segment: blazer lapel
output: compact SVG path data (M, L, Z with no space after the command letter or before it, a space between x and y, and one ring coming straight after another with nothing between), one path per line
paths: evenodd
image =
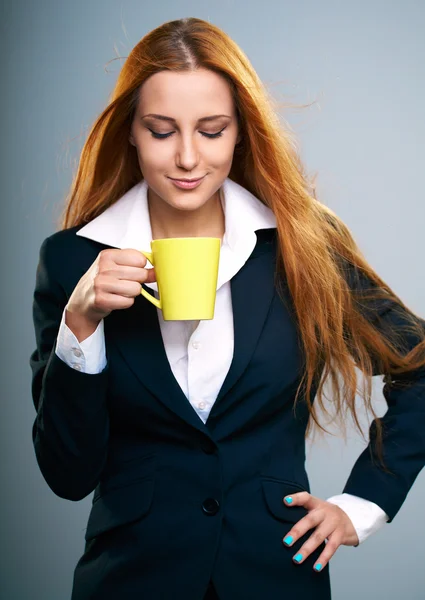
M110 342L115 345L130 368L142 384L162 403L182 419L200 431L208 433L206 426L193 409L174 376L168 361L163 342L156 307L141 296L135 299L133 306L128 309L119 311L113 311L105 322L105 332L109 337ZM151 290L143 286L150 294Z
M182 419L200 431L210 434L209 430L196 413L181 389L170 367L163 343L156 307L140 296L128 310L113 311L105 322L105 332L139 380L158 400ZM215 418L224 412L231 402L229 393L245 370L253 353L266 319L274 293L275 244L271 243L269 230L264 236L258 234L259 240L251 256L242 268L231 280L234 328L234 354L230 368L210 413Z
M216 419L228 408L232 401L230 393L247 367L265 323L274 294L275 288L274 284L276 259L275 254L276 246L270 238L270 231L262 232L265 236L265 240L260 232L256 232L260 240L248 261L244 266L231 280L234 330L234 354L230 368L208 417L207 424L210 418Z

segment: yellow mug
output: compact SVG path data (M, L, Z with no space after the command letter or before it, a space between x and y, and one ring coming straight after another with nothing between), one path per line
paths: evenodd
M221 238L201 237L191 237L189 238L174 238L156 239L151 242L151 252L141 251L154 267L155 271L159 294L159 300L142 288L141 294L158 308L162 310L164 320L210 320L214 318L214 313L221 243Z

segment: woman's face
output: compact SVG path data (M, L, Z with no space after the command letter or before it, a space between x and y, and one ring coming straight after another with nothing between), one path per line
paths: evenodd
M174 72L164 71L154 74L141 86L138 104L133 121L129 140L136 148L142 174L148 185L151 200L162 202L179 211L192 211L200 208L218 191L231 169L235 144L239 141L237 118L229 86L220 75L205 69L191 72ZM193 178L205 177L195 189L180 189L170 179ZM148 115L162 115L163 119Z

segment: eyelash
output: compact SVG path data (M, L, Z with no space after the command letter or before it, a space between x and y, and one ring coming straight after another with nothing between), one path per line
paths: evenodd
M165 139L171 136L174 132L172 132L165 134L160 134L155 132L149 128L148 128L152 135L155 139ZM222 136L223 132L226 127L223 128L223 129L218 132L214 134L209 134L205 132L200 132L201 134L202 135L211 139L215 139Z

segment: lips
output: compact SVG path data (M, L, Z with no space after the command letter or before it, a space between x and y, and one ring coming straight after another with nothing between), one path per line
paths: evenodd
M176 181L186 183L193 183L197 181L198 181L204 177L198 177L200 178L187 179L169 178L172 179L174 181Z
M176 187L178 187L181 189L192 189L200 185L205 178L205 176L202 177L192 181L178 180L171 178L170 179Z

